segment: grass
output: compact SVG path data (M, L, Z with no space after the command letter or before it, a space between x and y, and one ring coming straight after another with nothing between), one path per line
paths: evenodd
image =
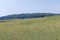
M60 16L53 16L51 17L39 18L25 19L14 19L12 20L13 19L9 20L4 20L0 21L0 40L60 40Z

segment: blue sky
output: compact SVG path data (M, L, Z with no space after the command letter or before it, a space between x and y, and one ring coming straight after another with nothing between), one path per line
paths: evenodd
M33 13L37 12L48 13L60 13L60 0L0 0L0 16L8 15L12 14L25 13Z

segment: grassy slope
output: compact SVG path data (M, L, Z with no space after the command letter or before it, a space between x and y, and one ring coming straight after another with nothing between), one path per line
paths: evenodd
M12 20L0 21L0 40L60 40L60 16L56 16L52 17L39 18L25 19L18 19Z

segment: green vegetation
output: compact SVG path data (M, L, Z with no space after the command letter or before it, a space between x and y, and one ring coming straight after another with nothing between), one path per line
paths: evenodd
M54 16L50 17L38 18L24 19L18 19L8 20L4 20L0 21L0 40L60 40L60 16Z

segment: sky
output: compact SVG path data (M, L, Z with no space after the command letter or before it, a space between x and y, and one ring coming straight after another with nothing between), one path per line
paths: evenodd
M0 16L9 15L14 14L27 13L60 13L60 0L0 0Z

